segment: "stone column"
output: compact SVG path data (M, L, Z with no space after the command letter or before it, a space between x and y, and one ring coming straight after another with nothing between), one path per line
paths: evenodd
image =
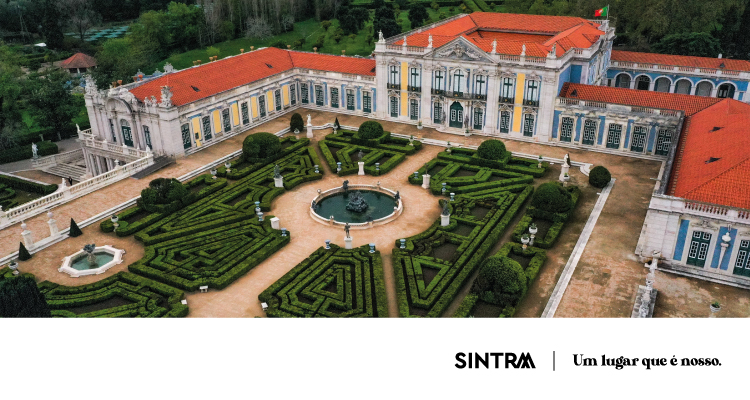
M486 134L491 134L496 132L497 128L497 116L499 105L499 82L500 80L495 72L491 71L488 77L488 83L487 98L485 112L485 122L483 128L483 132Z
M55 237L59 235L59 230L56 224L56 222L53 218L53 214L50 210L47 214L48 219L49 217L48 223L50 231L50 235L51 237Z
M23 222L22 221L21 228L23 229L22 234L23 239L25 247L28 249L26 250L32 250L35 246L33 235L31 231L27 229L27 225Z
M445 215L441 214L441 226L448 226L450 223L450 215Z
M274 217L270 219L272 229L280 230L280 220L278 217Z
M284 187L283 182L283 177L281 176L277 178L275 176L274 180L274 184L276 188L282 188Z
M432 177L428 174L424 174L422 175L423 181L422 187L426 189L429 189L430 187L430 177Z
M353 241L352 237L345 237L345 249L351 249L353 248L352 239Z
M359 169L358 171L358 175L363 176L361 175L365 175L364 166L365 163L361 161L359 161L358 164Z
M420 120L423 126L432 125L433 119L431 115L432 109L431 93L432 87L432 74L433 68L430 66L423 66L421 76L421 106Z

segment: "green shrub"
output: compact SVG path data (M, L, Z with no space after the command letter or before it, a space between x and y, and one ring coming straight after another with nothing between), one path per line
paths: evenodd
M33 158L33 153L31 145L24 145L22 146L18 146L1 151L0 152L0 164L18 161ZM39 157L51 155L58 153L58 145L50 141L42 141L40 142L36 142L38 149L37 153Z
M593 186L597 188L604 188L611 180L611 175L609 171L605 167L601 166L596 166L590 171L589 178L589 183Z
M517 262L507 257L492 256L483 261L477 277L472 286L472 292L477 293L482 300L489 303L504 306L514 306L524 296L527 289L527 278L521 265Z
M0 317L5 318L32 318L51 317L51 313L43 295L41 294L33 277L25 276L12 277L14 278L0 280Z
M506 152L505 145L501 141L494 139L489 139L481 143L477 150L477 155L483 159L494 160L498 160L504 157Z
M58 189L58 185L54 184L50 185L46 185L33 182L23 179L11 176L0 174L0 183L14 189L18 189L43 195L47 195L53 193Z
M379 138L384 135L384 131L382 126L379 122L373 121L366 121L360 125L358 133L359 137L366 139L375 139Z
M195 198L189 194L187 187L174 178L158 178L153 180L149 183L149 187L141 191L141 197L137 202L140 207L150 212L169 212L179 208L183 205L188 204Z
M24 261L29 260L32 256L28 251L25 246L22 242L19 242L19 253L18 258L20 261Z
M255 159L264 159L276 155L281 149L280 141L278 137L268 132L259 132L246 137L243 142L243 155L247 161Z
M571 209L572 205L572 195L558 182L548 182L540 185L537 189L530 204L540 210L555 213L563 213Z
M327 31L330 26L332 25L331 21L325 20L323 21L321 21L321 26L325 32L326 31Z
M304 123L302 117L299 113L294 113L291 118L290 123L290 132L294 133L296 129L302 132L305 128Z

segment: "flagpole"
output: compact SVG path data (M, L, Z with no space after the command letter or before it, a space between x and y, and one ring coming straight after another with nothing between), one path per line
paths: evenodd
M607 21L609 21L610 11L610 6L608 3L607 8Z

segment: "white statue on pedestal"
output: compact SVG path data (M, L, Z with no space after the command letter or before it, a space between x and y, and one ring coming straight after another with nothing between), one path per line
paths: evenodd
M31 144L32 148L33 158L37 158L38 156L38 148L36 144L34 143Z
M311 116L309 113L307 116L307 125L312 125L311 122Z

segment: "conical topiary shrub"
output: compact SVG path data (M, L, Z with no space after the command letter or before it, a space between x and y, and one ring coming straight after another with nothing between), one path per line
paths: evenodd
M32 256L28 251L22 242L19 242L20 246L19 247L19 254L18 258L20 261L24 261L29 260Z
M75 221L71 218L69 233L70 238L71 237L77 237L82 235L82 231L81 230L77 225Z
M334 127L337 129L341 129L339 128L341 127L337 117L336 118L334 123Z

